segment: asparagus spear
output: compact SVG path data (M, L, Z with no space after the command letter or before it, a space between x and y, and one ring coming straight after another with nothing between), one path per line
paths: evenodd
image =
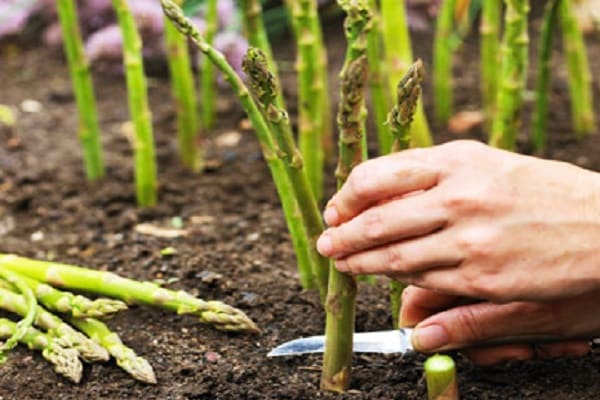
M232 68L225 61L223 55L210 46L198 31L184 16L180 9L170 0L161 0L164 12L177 24L181 32L190 38L196 45L222 72L236 94L249 117L257 135L265 159L273 177L283 208L290 232L294 226L298 226L294 218L301 218L301 213L285 168L282 162L277 156L277 149L269 127L258 106L250 95L247 88Z
M546 133L548 113L548 103L551 69L551 62L554 28L558 19L558 11L561 0L550 0L546 5L543 21L538 60L538 71L536 85L536 96L535 109L533 119L533 133L532 135L535 148L538 152L543 151L546 145Z
M528 46L529 40L527 28L528 24L529 0L505 0L506 7L505 20L506 26L502 46L502 67L499 79L500 85L497 100L497 110L493 123L490 144L496 147L513 150L516 144L516 134L521 122L520 117L528 63Z
M397 86L396 103L388 117L388 121L394 140L392 148L394 152L409 149L411 144L410 126L414 116L421 93L421 85L424 75L424 69L422 61L418 60L409 69ZM401 305L401 299L402 293L406 285L393 279L390 283L390 299L393 323L394 327L398 327L398 318Z
M336 175L339 189L344 184L352 169L363 160L363 144L365 108L364 101L364 90L368 80L368 70L366 50L367 37L371 16L366 0L339 0L338 3L346 13L345 28L348 45L344 66L340 75L341 85L341 96L338 114L339 136L339 159ZM321 389L341 392L346 390L350 381L352 353L352 340L354 329L354 312L356 292L356 281L352 276L341 273L331 266L330 271L326 307L326 342L321 379Z
M438 120L446 125L452 114L453 105L452 84L452 55L456 46L453 42L454 20L454 16L457 0L446 0L441 2L441 7L437 18L434 45L433 79L435 107L436 115Z
M386 122L387 113L391 106L391 98L387 89L387 71L383 57L383 50L381 44L381 16L378 9L376 0L369 0L369 5L372 11L372 27L368 34L368 40L367 51L370 74L369 75L370 89L372 98L372 102L378 136L379 150L380 154L387 154L391 152L393 138L389 126Z
M21 315L23 319L17 323L13 333L0 347L0 364L6 361L6 352L15 347L20 339L26 334L27 330L32 324L36 316L37 301L31 288L22 280L21 276L10 271L0 269L0 279L7 283L10 287L10 290L16 290L22 294L23 306Z
M406 0L381 0L381 8L383 35L383 39L385 48L386 60L389 70L389 89L391 93L395 92L397 83L406 72L413 60L414 60L412 50L406 15ZM426 117L422 105L420 101L418 107L415 117L415 122L412 128L412 139L415 145L425 147L432 145L432 140L430 131Z
M253 91L258 99L263 112L270 124L271 130L279 148L278 154L281 158L286 168L287 173L296 196L309 243L309 254L312 267L312 274L316 280L317 286L321 291L321 298L325 299L327 285L329 261L318 253L316 249L316 241L325 228L315 197L312 192L308 178L304 171L302 157L295 145L287 113L276 105L277 87L275 76L269 71L265 54L260 49L250 48L243 62L244 70L250 81Z
M65 377L76 384L81 380L83 367L78 358L78 351L72 348L65 348L58 344L56 339L30 326L26 331L25 335L18 342L27 345L30 349L41 351L43 357L53 365L55 372ZM13 335L18 328L14 322L4 318L0 318L0 338L7 338Z
M78 110L79 118L79 137L83 150L84 162L86 174L89 180L96 180L105 174L100 137L100 131L96 108L93 85L90 73L89 64L86 58L77 19L77 8L74 0L57 0L57 10L62 30L62 34Z
M208 57L204 56L201 61L201 74L200 78L201 82L202 114L202 121L206 130L212 129L215 123L216 105L215 85L216 79L215 68L212 62ZM218 15L217 0L206 0L206 19L205 34L206 42L212 45L218 30Z
M165 20L165 38L168 55L168 60L172 89L176 104L179 152L184 165L193 171L198 172L202 167L202 158L198 150L197 138L199 125L197 111L197 102L193 75L188 50L188 46L186 38L180 35L177 29L170 21ZM183 1L178 0L178 5Z
M482 9L480 30L481 36L481 47L482 83L481 87L482 95L487 121L492 121L496 106L497 92L498 72L500 40L500 30L502 11L502 0L486 0L482 2Z
M147 383L156 384L157 382L152 366L144 358L140 357L130 348L124 345L119 336L108 328L105 324L98 320L92 318L74 319L69 320L72 324L109 352L115 359L118 365L136 379Z
M565 0L560 2L560 18L563 34L563 41L567 54L567 66L569 78L569 87L571 95L571 109L575 132L579 136L594 132L596 128L592 88L592 79L582 31L574 11L573 0Z
M39 302L47 308L56 312L68 314L73 317L78 318L91 317L100 318L108 316L120 311L127 309L127 305L123 302L118 300L103 298L93 300L81 295L76 295L69 292L59 290L49 285L23 275L19 274L25 283L32 289L35 296ZM0 287L7 289L12 289L3 285L0 281Z
M151 305L174 311L180 314L193 314L199 317L200 322L212 325L219 330L251 332L256 333L260 331L253 322L241 311L218 301L205 301L195 297L184 291L175 291L162 288L151 282L140 282L122 277L110 272L94 270L65 264L33 260L14 255L0 254L0 267L14 271L54 286L74 290L86 291L109 297L117 298L126 302Z
M426 376L428 400L459 400L458 387L456 377L456 369L455 364L452 358L446 355L435 355L428 358L424 364L424 368Z
M58 317L42 308L40 305L35 308L36 313L35 317L34 324L40 328L48 331L48 335L54 337L61 346L67 348L73 348L77 350L83 360L87 362L101 361L105 361L109 359L109 355L107 351L64 322ZM22 316L28 312L25 297L5 289L0 288L0 308Z
M126 0L112 0L112 1L123 36L123 55L125 66L129 106L129 110L135 129L135 143L134 147L136 192L138 204L142 207L155 206L157 199L157 185L155 153L151 114L148 106L147 87L141 51L141 39L134 19L130 11Z

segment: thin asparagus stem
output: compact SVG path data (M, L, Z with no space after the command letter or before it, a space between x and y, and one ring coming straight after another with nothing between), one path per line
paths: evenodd
M113 5L123 37L123 56L125 67L128 94L129 110L135 130L135 141L134 148L136 193L139 206L146 207L155 205L157 200L157 186L155 152L151 114L148 106L147 87L141 50L142 43L137 27L126 0L112 0Z
M490 141L491 145L509 150L514 150L516 143L516 135L521 122L521 109L526 81L526 77L528 62L528 48L529 40L527 28L528 26L529 0L505 0L506 7L505 18L505 29L501 52L502 60L502 67L499 79L500 85L498 89L497 108L493 123Z
M321 294L321 299L325 299L327 287L329 261L318 253L316 249L316 241L325 228L316 200L312 192L308 178L304 171L302 157L295 144L288 116L284 109L279 108L276 103L277 89L277 83L274 75L269 71L266 56L262 51L256 48L250 48L243 62L244 70L250 81L253 91L259 102L262 111L269 123L273 135L278 147L278 154L285 166L291 184L295 193L306 232L309 242L309 252L313 275Z
M81 319L71 319L70 322L76 327L109 352L115 359L118 365L136 379L140 381L152 384L156 384L157 382L153 368L146 359L140 357L130 348L124 345L118 335L114 332L105 324L98 320L91 318L85 318Z
M285 109L285 103L279 77L277 64L274 59L273 52L268 37L264 23L262 6L260 0L241 0L240 4L243 12L245 29L249 44L253 47L260 49L264 54L268 67L276 83L276 91L275 104L280 108Z
M437 118L439 122L446 124L450 118L453 112L452 73L452 58L454 51L455 45L452 41L455 23L454 16L457 0L444 0L441 4L437 19L434 44L433 78L435 109Z
M396 90L397 82L400 80L414 60L411 45L406 15L406 4L405 0L381 0L381 9L384 47L385 45L386 63L389 69L389 88L391 94ZM415 145L419 147L431 146L433 141L421 101L418 106L411 134Z
M196 97L193 73L190 60L186 38L182 36L169 20L165 20L165 39L168 56L168 62L173 95L175 99L177 118L177 132L180 157L184 165L193 171L200 171L202 167L202 159L201 152L199 152L197 138L199 126ZM178 0L179 5L183 0Z
M391 152L393 138L389 126L386 122L387 114L392 102L387 89L387 71L383 57L381 38L382 33L381 28L381 16L378 9L376 0L369 0L369 5L372 11L373 16L371 29L368 34L368 40L367 51L370 74L369 75L370 88L378 137L379 149L380 154L387 154Z
M92 181L106 175L103 161L99 122L97 117L95 97L89 64L85 56L81 35L78 24L77 13L77 7L74 0L57 0L57 10L62 31L62 35L78 111L79 122L79 138L82 146L85 170L88 179Z
M207 57L203 56L201 62L201 93L202 103L201 107L202 113L202 121L206 130L210 130L214 127L216 118L216 96L215 92L216 78L215 68L211 60ZM212 46L215 36L218 30L218 15L217 0L206 0L205 34L206 42Z
M140 282L122 277L110 272L94 270L65 264L34 260L12 255L0 255L0 267L11 270L57 287L65 288L70 290L85 291L100 295L119 299L129 304L133 303L150 305L177 312L179 314L192 314L199 317L200 322L211 325L220 330L248 332L260 332L255 324L241 311L218 301L205 301L195 297L184 291L175 291L163 288L152 282Z
M567 65L569 80L569 86L571 97L571 109L575 133L579 136L594 132L596 128L592 89L592 78L584 40L582 31L573 8L573 1L568 0L560 1L560 19L563 35L563 41L567 55Z
M37 300L44 306L50 310L69 315L75 318L93 317L96 318L104 318L120 311L127 309L127 305L123 302L118 300L104 298L100 298L93 300L81 295L76 295L69 292L59 290L49 285L23 275L19 274L24 283L31 288ZM7 289L12 289L6 285L4 285L0 281L0 287Z
M490 126L495 113L497 96L499 71L498 67L500 60L499 54L500 44L500 29L502 13L502 0L486 0L482 2L482 9L480 29L481 37L481 68L482 80L481 89L486 119Z
M446 355L435 355L428 358L424 364L424 368L426 376L428 400L459 400L458 386L456 376L456 369L455 364L452 358Z
M353 168L363 160L363 144L365 109L365 87L368 81L368 61L366 53L367 35L371 25L371 14L366 0L337 0L347 15L344 25L348 46L344 66L340 74L341 94L338 114L339 138L339 159L336 175L339 189L343 186ZM321 378L321 389L342 392L348 388L351 374L352 348L355 315L356 281L354 277L339 272L331 265L326 305L326 346L323 358L323 368Z
M79 383L81 379L83 367L78 357L79 353L74 348L64 348L58 343L56 339L30 326L19 342L27 346L31 349L41 351L43 358L54 365L55 372L65 377L75 383ZM13 335L17 330L17 324L5 318L0 318L0 338L7 338Z
M410 148L411 143L410 126L413 120L414 116L421 93L421 86L424 76L424 67L422 61L420 59L411 66L406 74L398 84L396 94L396 104L389 115L388 120L394 139L392 151L401 151ZM390 298L393 326L398 327L398 321L401 304L402 293L406 286L404 283L394 280L390 280Z
M109 354L104 349L64 322L60 318L38 305L35 309L35 314L34 325L47 331L48 335L53 336L62 347L76 349L83 360L87 362L104 361L109 360ZM28 307L24 296L17 294L5 289L0 288L0 308L5 310L22 316L27 313Z
M322 93L325 89L320 72L319 66L320 60L324 55L324 50L317 44L319 36L314 32L318 25L318 10L316 0L298 0L291 3L298 49L296 67L298 75L299 92L298 97L299 104L298 108L299 120L298 125L299 147L304 161L305 169L315 197L318 203L322 200L324 155L321 132L324 125L324 112L325 106Z
M551 75L551 65L554 29L558 19L559 4L562 0L550 0L546 5L541 33L540 48L538 54L538 69L536 85L536 99L533 120L533 132L532 134L534 146L537 152L542 152L546 146L546 135L548 112L548 105Z

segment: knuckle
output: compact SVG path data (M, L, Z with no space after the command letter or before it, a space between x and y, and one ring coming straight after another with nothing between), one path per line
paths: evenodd
M484 327L480 322L478 316L473 307L463 307L459 313L457 313L456 323L463 331L461 336L465 337L469 341L476 341L484 338L485 334Z
M499 235L492 227L482 227L480 228L473 228L466 230L457 238L458 246L465 258L471 261L475 261L488 259L493 256L494 252L499 241Z
M396 246L391 245L385 248L385 261L387 265L390 270L396 273L406 273L407 267L406 259L402 251Z
M380 240L384 238L386 234L386 230L383 217L379 212L373 210L369 210L364 213L362 217L363 221L364 229L363 233L365 238L371 242Z
M376 188L372 182L370 175L370 173L365 164L358 164L352 171L348 179L347 183L351 192L358 197L364 197L370 195Z
M485 208L487 199L484 193L480 190L463 190L461 191L453 191L445 195L442 200L442 203L445 209L454 214L471 214L480 211Z

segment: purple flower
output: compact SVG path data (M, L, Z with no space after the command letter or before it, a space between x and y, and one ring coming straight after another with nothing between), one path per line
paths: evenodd
M216 35L214 42L214 47L225 55L226 60L228 61L240 76L244 76L242 69L242 60L248 48L248 44L245 38L237 33L233 32L224 32Z
M123 40L120 28L118 25L110 25L92 34L88 39L85 45L85 52L91 62L94 62L98 60L120 62L122 58L122 48Z
M18 33L25 28L26 23L32 12L34 1L4 0L0 2L0 38Z
M234 0L219 0L217 6L219 25L221 27L227 27L231 25L234 21L236 14L236 6Z

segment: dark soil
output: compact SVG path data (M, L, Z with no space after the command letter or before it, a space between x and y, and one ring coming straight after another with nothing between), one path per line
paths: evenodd
M109 322L123 340L151 362L157 372L158 386L137 383L112 363L87 365L82 383L74 386L54 373L40 355L19 347L0 369L0 399L338 399L423 399L422 356L356 355L351 391L341 396L318 392L321 359L317 356L267 360L266 351L282 341L323 332L323 313L315 293L300 290L292 250L274 188L252 133L240 130L243 113L227 91L221 96L219 126L206 141L211 167L205 174L193 175L179 166L175 146L174 114L167 81L152 78L150 88L160 174L160 205L147 211L135 208L130 146L121 126L128 116L122 78L96 77L109 177L92 185L84 179L76 136L77 118L66 67L57 53L40 47L21 51L5 48L0 55L0 102L18 108L25 99L40 101L44 109L36 113L19 112L17 128L0 130L0 251L45 259L51 259L112 271L136 279L168 281L171 288L182 288L207 299L219 299L245 310L264 331L260 336L225 334L199 324L194 319L143 307L133 307ZM590 355L580 359L521 363L490 368L476 367L459 357L460 391L463 399L600 399L600 350L597 346ZM571 136L564 63L557 51L551 108L549 157L573 162L600 171L600 135L577 141ZM469 41L456 59L456 98L459 110L475 109L479 106L477 42ZM357 315L357 331L388 329L391 323L384 281L375 286L360 285ZM193 234L169 240L136 234L133 227L143 222L169 226L172 217L181 217ZM345 47L339 31L339 21L333 20L327 35L333 57L332 77ZM430 66L431 36L415 36L417 53ZM241 143L234 147L220 146L215 137L233 131L242 131ZM594 75L600 78L600 40L589 40ZM293 61L288 43L278 45L281 60ZM435 130L437 142L454 138L438 125ZM161 257L160 250L171 245L179 252L171 257ZM483 138L482 132L474 132L472 137ZM597 80L594 93L600 94Z

